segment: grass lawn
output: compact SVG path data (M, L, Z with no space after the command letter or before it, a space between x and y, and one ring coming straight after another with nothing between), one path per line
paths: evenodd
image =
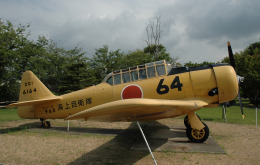
M0 122L3 121L19 120L21 120L23 119L19 117L17 113L17 108L10 108L6 109L0 109Z
M241 107L237 106L226 107L226 115L227 121L228 123L241 124L248 124L255 125L256 123L256 110L253 108L251 108L243 107L244 113L244 118L243 120L241 113L240 108ZM219 107L213 108L204 108L196 112L201 118L202 120L209 121L225 122L225 120L226 119L222 118L222 108L220 105ZM259 109L257 113L258 119L258 126L260 123L259 119L260 115L260 111Z
M244 114L244 120L242 117L241 111L240 109L239 102L237 99L235 104L231 106L226 108L226 113L227 121L228 123L241 124L246 124L255 125L256 123L256 108L255 106L250 104L249 101L250 100L243 99L242 102ZM202 119L206 121L210 121L225 122L225 120L226 119L222 118L222 114L223 110L222 111L222 106L218 106L220 107L212 108L204 108L198 111L197 112L197 113ZM258 106L257 118L258 116L257 122L259 126L260 123L259 119L260 115L260 108Z

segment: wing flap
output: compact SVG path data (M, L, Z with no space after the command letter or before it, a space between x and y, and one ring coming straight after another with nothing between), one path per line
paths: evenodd
M100 105L85 110L75 114L65 119L67 120L82 119L88 120L91 119L102 121L133 121L137 120L141 121L148 120L154 120L162 118L178 116L185 114L192 111L195 111L207 105L205 102L197 100L189 100L185 101L181 100L172 100L150 99L128 99L126 100L120 100Z

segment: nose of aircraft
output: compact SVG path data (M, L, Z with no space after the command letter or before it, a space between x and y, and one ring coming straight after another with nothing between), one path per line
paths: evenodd
M216 78L218 89L219 99L219 103L222 103L230 101L237 97L238 93L238 85L237 76L235 71L233 67L228 65L223 65L225 66L221 66L213 67Z

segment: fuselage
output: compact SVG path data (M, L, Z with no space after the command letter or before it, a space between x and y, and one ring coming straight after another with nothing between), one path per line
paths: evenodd
M235 98L238 92L238 85L235 71L232 67L226 64L217 64L199 67L194 67L188 68L184 67L174 68L169 67L165 61L161 61L161 63L151 63L141 66L126 69L111 73L105 78L103 82L98 85L88 87L84 89L60 96L61 100L46 103L30 107L30 113L24 113L25 107L19 107L18 113L20 117L27 118L58 119L63 119L69 116L92 107L122 99L141 98L176 100L201 100L207 103L209 107L216 106L220 103L229 101ZM182 115L187 112L183 112L181 113L176 113L176 116Z

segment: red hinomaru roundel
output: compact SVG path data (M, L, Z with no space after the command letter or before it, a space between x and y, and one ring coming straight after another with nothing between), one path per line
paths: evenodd
M127 86L122 90L121 95L121 99L125 99L138 98L143 98L143 92L141 87L137 85L133 84Z

